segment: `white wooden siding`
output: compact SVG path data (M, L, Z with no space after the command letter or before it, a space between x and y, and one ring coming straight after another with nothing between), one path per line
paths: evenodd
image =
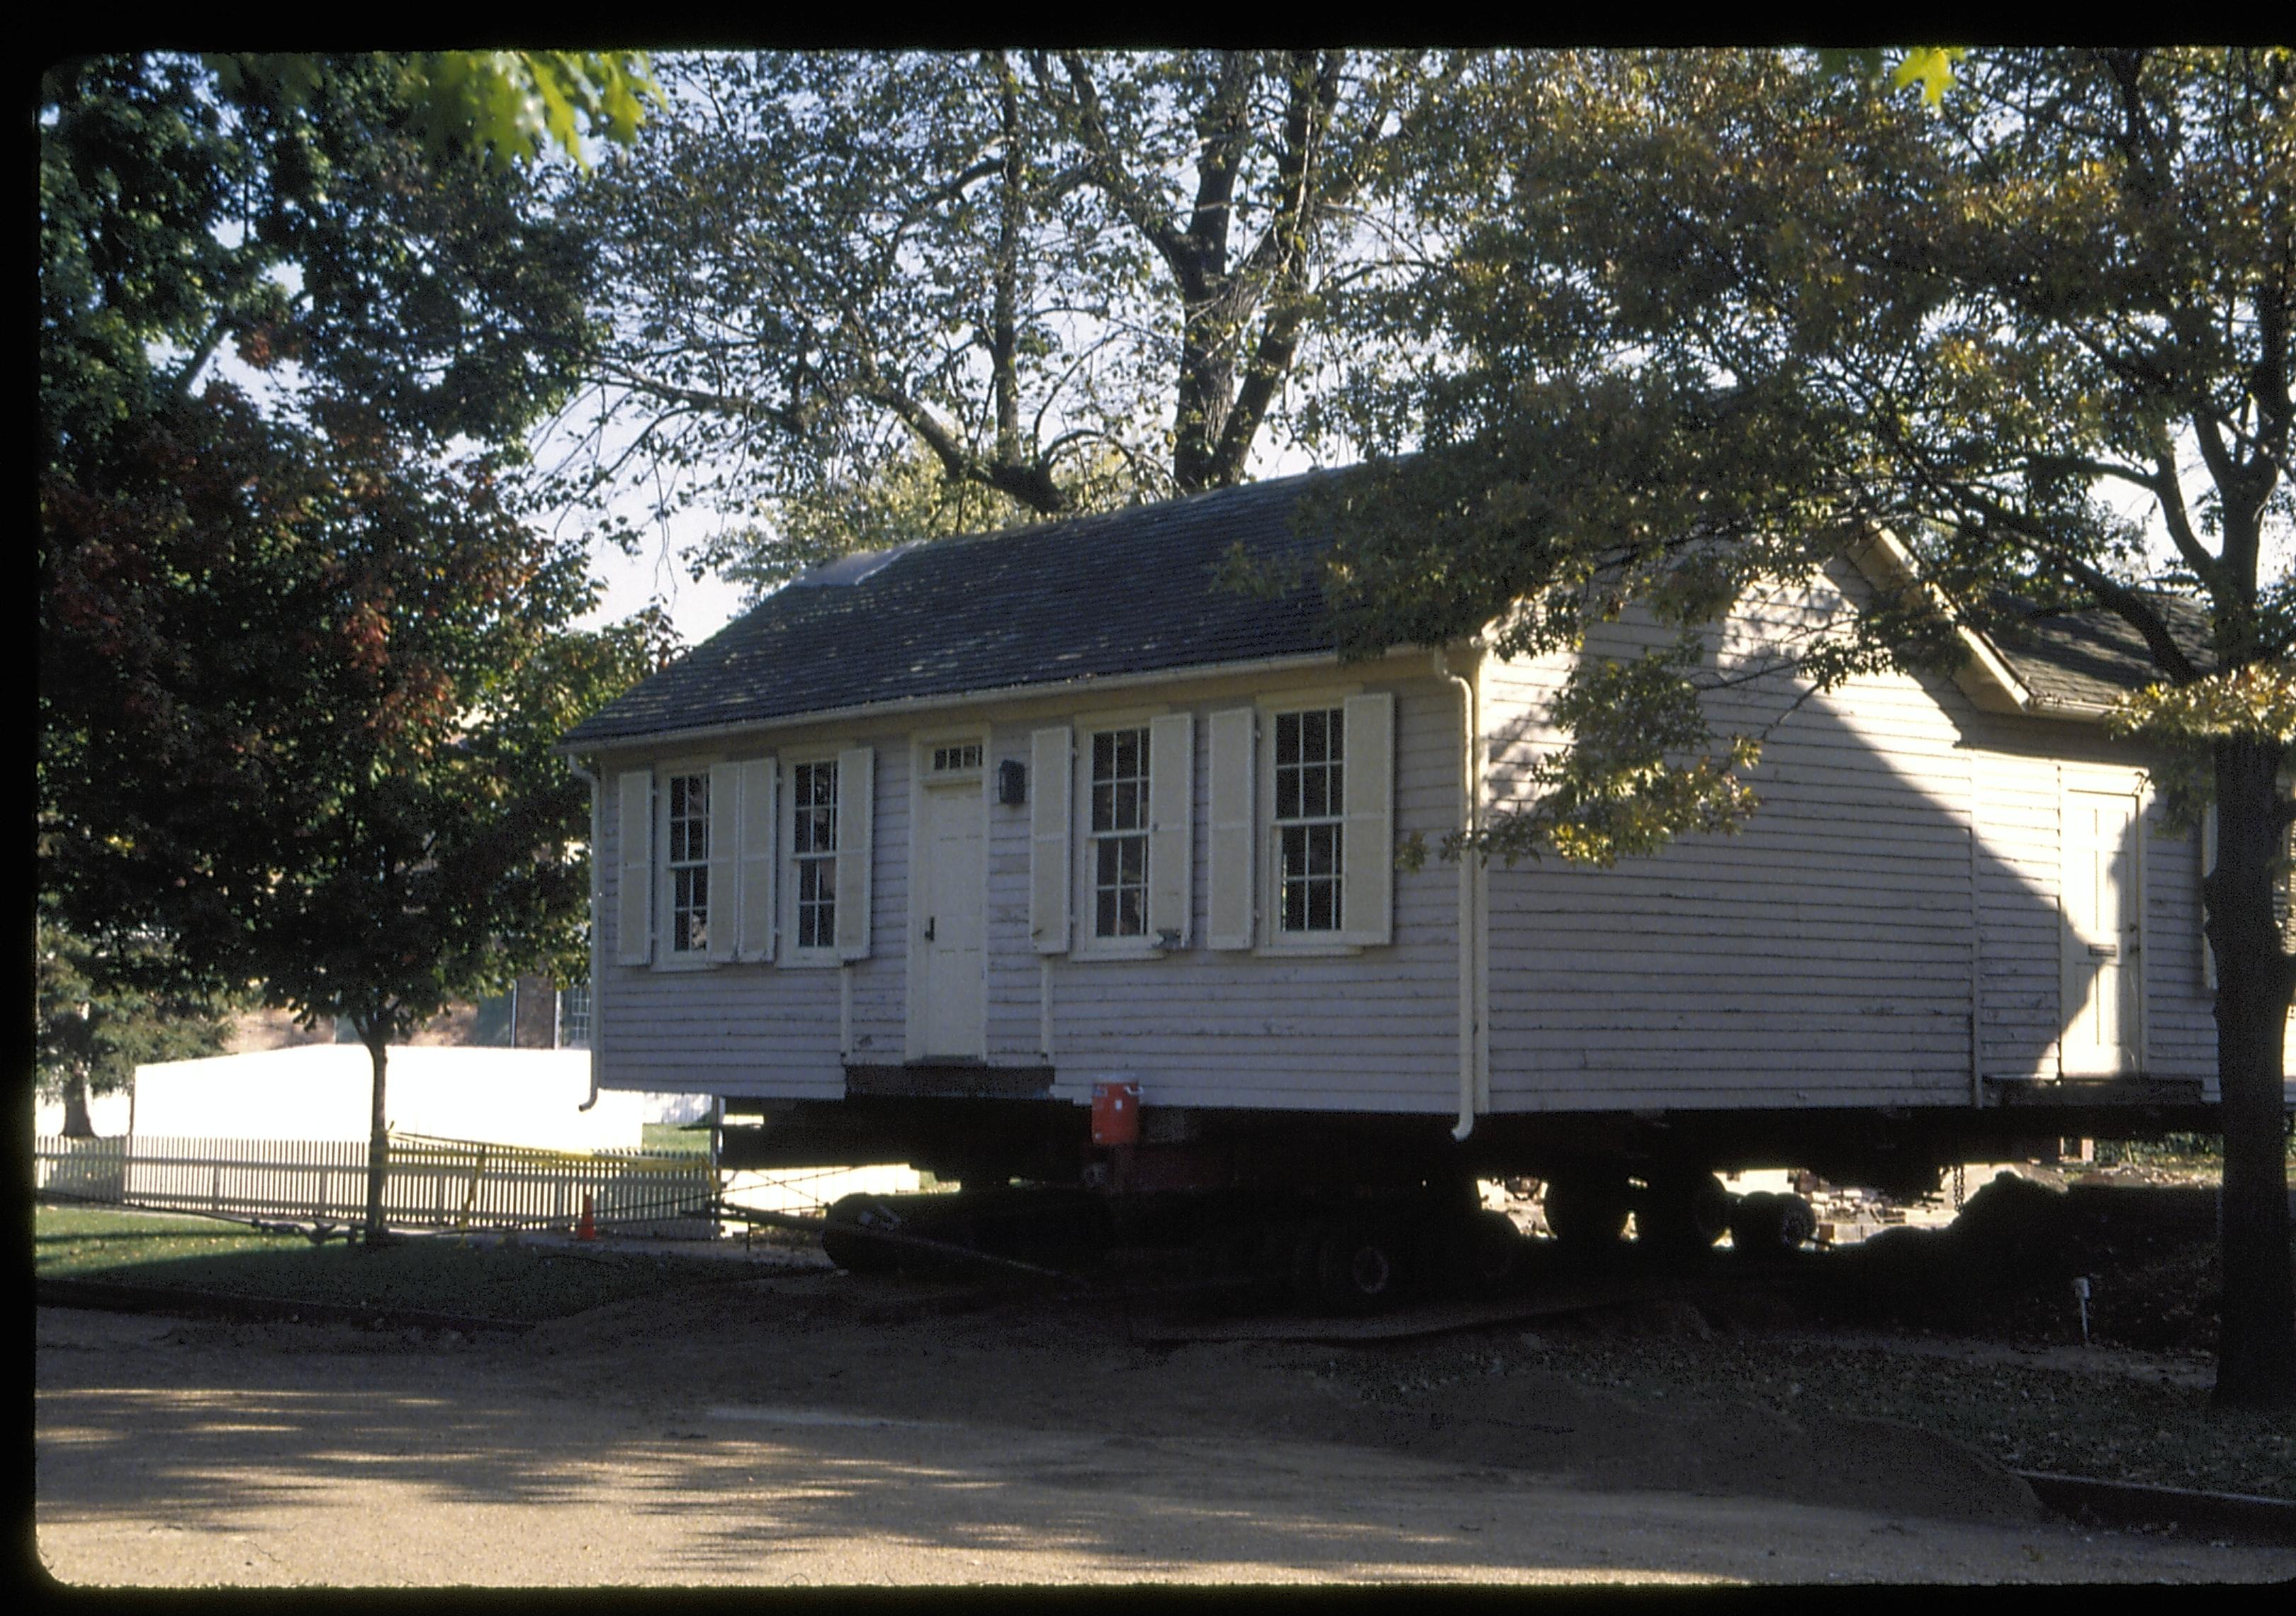
M1095 959L1040 956L1030 939L1030 807L989 804L986 869L988 1057L992 1066L1041 1065L1047 980L1061 1096L1084 1101L1094 1080L1117 1071L1137 1075L1151 1103L1385 1109L1443 1113L1456 1102L1456 874L1439 862L1394 879L1393 945L1305 956L1211 950L1203 942L1210 888L1209 714L1251 701L1254 685L1232 679L1204 682L1202 700L1172 701L1172 712L1192 714L1190 944L1155 958ZM613 967L602 985L607 1035L598 1054L601 1082L618 1087L693 1087L734 1095L829 1097L842 1094L841 993L849 994L852 1061L890 1064L904 1058L912 726L890 724L840 734L876 751L871 956L837 968L746 965L673 972ZM1431 678L1377 685L1396 689L1394 825L1436 841L1456 824L1456 694ZM1006 759L1035 761L1033 736L1081 708L1038 701L996 710L984 759L990 773ZM816 739L802 734L775 738L780 751L793 753ZM615 872L618 849L606 848L604 869ZM601 913L614 912L611 881ZM1044 787L1032 767L1030 800ZM1314 689L1335 687L1328 669Z
M1717 730L1767 734L1752 783L1762 806L1738 835L1688 837L1659 856L1599 871L1549 861L1491 871L1492 1091L1496 1110L1969 1103L1972 1002L1980 1006L1982 1071L1992 1078L2054 1077L2059 1025L2057 760L2066 757L2136 770L2142 759L2081 726L1980 713L1949 681L1877 674L1793 708L1794 689L1777 677L1708 698ZM2147 846L2149 1071L2198 1077L2212 1070L2213 1036L2189 946L2195 858L2188 838ZM1556 658L1484 670L1492 800L1504 806L1526 793L1528 768L1558 737L1541 719L1568 664ZM1763 636L1805 632L1847 608L1862 586L1845 575L1758 603L1724 642L1724 657L1747 656ZM1671 636L1628 624L1608 629L1595 652L1624 656ZM1969 824L1972 796L1978 818L1973 908ZM1972 995L1972 926L1982 981Z
M2058 759L2138 767L2143 759L2083 726L1981 714L1949 682L1875 675L1792 710L1792 691L1748 685L1712 698L1722 727L1775 726L1753 782L1763 806L1740 835L1689 838L1661 855L1598 872L1548 860L1488 871L1490 1103L1497 1111L1969 1103L1972 906L1969 806L1977 801L1975 893L1983 1072L1995 1078L2054 1074L2058 1026ZM1164 694L1168 711L1193 715L1190 944L1158 958L1094 959L1041 954L1031 939L1031 826L1044 779L1034 736L1092 712L1089 697L1053 695L982 705L986 764L1031 762L1029 804L987 808L987 1048L992 1066L1039 1066L1049 1028L1060 1095L1080 1103L1101 1077L1135 1075L1148 1103L1451 1112L1458 1095L1456 870L1438 859L1395 877L1392 945L1304 956L1265 947L1212 948L1212 715L1300 693L1394 692L1394 832L1436 844L1458 824L1456 689L1400 659L1359 669L1333 665L1288 677L1176 678ZM740 964L698 971L604 965L599 1079L611 1087L805 1097L841 1095L844 1062L897 1063L905 1046L913 721L776 733L723 760L867 745L875 751L870 956L839 966ZM2212 1079L2213 1030L2195 944L2198 847L2192 837L2150 841L2144 856L2150 1072ZM1564 669L1559 660L1482 669L1489 800L1502 807L1525 792L1525 770L1554 737L1541 720ZM1761 636L1806 631L1860 588L1847 573L1832 584L1762 603L1725 649L1739 656ZM600 959L619 958L620 815L603 814ZM619 749L600 759L603 780L655 761L642 749ZM1623 625L1599 648L1620 653L1660 636Z

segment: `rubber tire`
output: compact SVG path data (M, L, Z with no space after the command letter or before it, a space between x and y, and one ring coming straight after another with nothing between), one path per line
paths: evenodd
M1324 1303L1337 1311L1349 1314L1372 1313L1397 1304L1409 1290L1408 1243L1398 1226L1383 1219L1346 1219L1330 1226L1319 1245L1317 1267L1318 1287Z
M1621 1240L1631 1204L1624 1175L1582 1170L1550 1178L1546 1186L1543 1205L1547 1226L1555 1241L1567 1251L1606 1250Z
M1445 1251L1445 1269L1456 1293L1471 1298L1488 1298L1504 1293L1522 1272L1526 1244L1521 1233L1505 1212L1480 1209L1450 1227Z
M1710 1172L1680 1172L1656 1177L1636 1207L1637 1239L1649 1248L1693 1257L1712 1247L1731 1228L1735 1201L1718 1177Z
M840 1225L882 1228L887 1232L901 1231L906 1219L876 1195L860 1192L842 1198L828 1209L822 1241L824 1254L842 1270L859 1275L882 1275L896 1272L902 1265L902 1248L869 1239L850 1237L840 1232Z
M1742 1197L1733 1212L1730 1226L1734 1246L1754 1259L1779 1259L1794 1252L1816 1234L1816 1218L1809 1202L1799 1195L1761 1192Z

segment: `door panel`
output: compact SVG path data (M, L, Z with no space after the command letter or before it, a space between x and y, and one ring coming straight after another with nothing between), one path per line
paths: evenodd
M2136 1070L2137 995L2140 989L2136 799L2128 793L2068 788L2063 800L2062 920L2063 1031L2061 1064L2065 1076L2109 1076Z
M916 890L920 910L913 967L919 1014L919 1054L924 1058L985 1058L985 830L980 783L972 780L947 787L928 787L922 793L923 820Z

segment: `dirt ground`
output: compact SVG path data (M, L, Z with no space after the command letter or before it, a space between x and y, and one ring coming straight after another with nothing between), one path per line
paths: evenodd
M2256 1580L2296 1578L2296 1552L2072 1528L2048 1519L2021 1481L1975 1450L1906 1425L1823 1415L1797 1419L1727 1392L1659 1407L1543 1371L1503 1328L1473 1338L1489 1365L1478 1381L1427 1378L1412 1347L1247 1341L1147 1347L1110 1303L1017 1297L973 1286L792 1271L611 1307L515 1335L471 1339L297 1325L235 1325L40 1308L36 1521L43 1563L69 1584L520 1585L1410 1580L1488 1582Z

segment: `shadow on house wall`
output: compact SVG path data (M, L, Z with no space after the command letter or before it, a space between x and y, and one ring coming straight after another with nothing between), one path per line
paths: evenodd
M1807 701L1792 675L1776 673L1717 691L1708 703L1717 734L1767 732L1761 763L1749 778L1762 805L1736 835L1688 835L1659 854L1599 869L1550 859L1491 869L1493 1099L1542 1107L1951 1103L1972 1090L1972 1011L1982 1025L1979 1067L1987 1079L2056 1077L2065 1023L2104 980L2100 966L2084 983L2085 947L2067 947L2060 910L2060 763L2104 765L2134 788L2142 759L2084 726L1984 713L1945 679L1871 678ZM2120 1017L2129 1072L2214 1079L2211 1001L2201 980L2195 838L2152 835L2138 825L2126 848L2129 866L2143 864L2144 1005ZM1494 790L1505 803L1530 759L1557 742L1539 701L1491 734ZM1587 654L1628 656L1671 636L1622 623L1602 633ZM1702 672L1717 681L1750 671L1736 652L1718 657L1710 638ZM1971 770L1976 770L1977 835L1970 836Z

